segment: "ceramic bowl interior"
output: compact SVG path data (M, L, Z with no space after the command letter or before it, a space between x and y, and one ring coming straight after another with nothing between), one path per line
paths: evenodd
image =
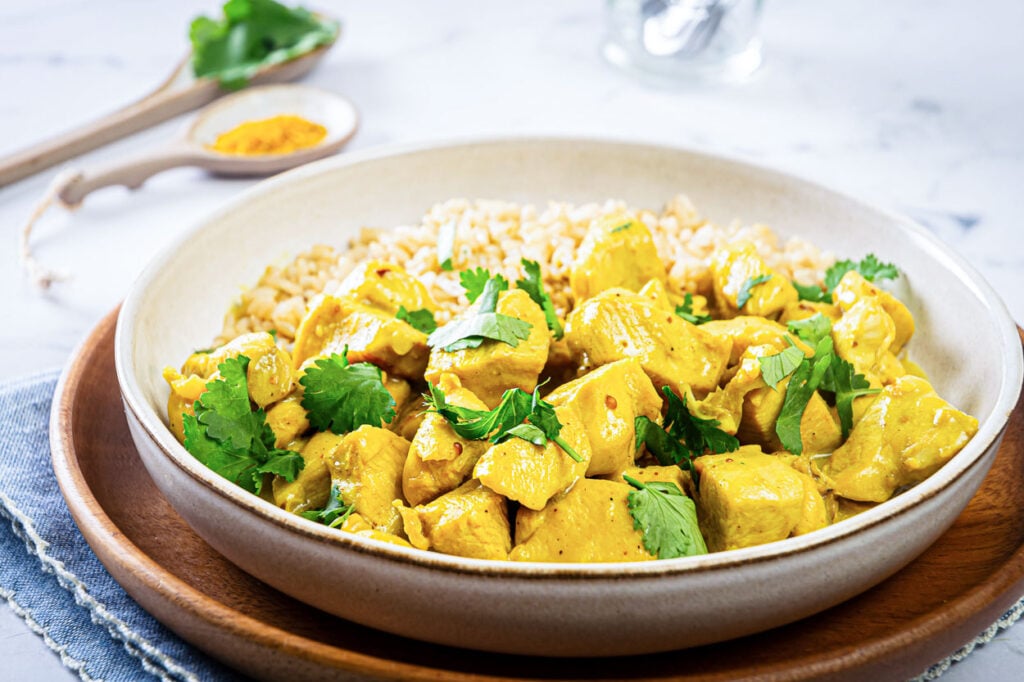
M123 306L117 333L117 368L121 389L140 449L157 457L158 483L191 523L186 494L229 501L248 520L255 519L301 550L310 542L319 556L369 556L412 572L451 572L512 580L555 576L564 580L551 590L566 590L566 581L615 578L621 583L666 575L684 586L690 572L702 579L743 565L770 575L772 562L782 557L807 559L817 552L857 551L856 534L879 527L929 499L954 489L967 478L976 489L981 475L964 476L985 454L989 458L1018 396L1022 378L1020 341L1005 306L977 272L915 223L805 181L740 162L678 149L624 143L568 139L500 139L357 153L315 163L260 184L208 218L154 261L141 277ZM926 369L940 395L981 420L980 432L963 451L928 481L853 519L801 537L734 552L634 565L514 564L478 561L393 547L332 531L288 514L218 478L193 459L165 428L167 390L160 369L180 363L194 348L206 346L219 330L225 311L244 286L254 284L267 263L283 261L316 242L341 246L363 226L384 227L414 223L433 204L454 197L506 199L543 205L551 199L579 203L614 198L656 209L677 193L687 193L703 216L722 225L734 220L767 223L784 237L798 235L842 257L857 258L871 252L900 266L903 276L894 289L914 314L918 329L910 345L910 357ZM772 626L828 606L869 586L901 567L887 564L839 581L834 595L780 617L752 619L745 632ZM673 640L664 645L598 649L602 643L572 651L471 641L465 645L523 653L569 654L630 653L702 643L692 637ZM214 527L201 527L200 534L251 573L281 588L282 575L236 548ZM406 628L327 604L324 609L384 629L441 642L451 638ZM957 508L942 526L922 530L921 551L956 517ZM291 594L311 602L320 593L295 591ZM973 491L957 491L960 509ZM725 628L717 638L743 633ZM729 578L723 576L719 588L727 590ZM180 476L191 481L177 489Z

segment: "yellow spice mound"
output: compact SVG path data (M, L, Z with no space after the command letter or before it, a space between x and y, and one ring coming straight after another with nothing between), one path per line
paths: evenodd
M237 155L258 155L283 154L315 146L323 140L327 132L326 127L295 115L280 115L268 119L245 122L233 129L218 136L214 144L207 147L219 153Z

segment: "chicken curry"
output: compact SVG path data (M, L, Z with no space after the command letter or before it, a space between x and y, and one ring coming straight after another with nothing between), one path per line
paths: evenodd
M291 343L266 332L247 333L217 348L193 353L179 370L167 368L169 425L188 451L215 471L283 509L352 534L404 546L479 559L555 562L643 561L749 547L811 532L870 508L930 476L962 448L977 431L977 420L944 401L904 352L915 324L907 307L875 282L898 273L873 257L833 265L822 284L800 285L768 266L751 243L732 243L712 254L710 291L672 291L648 228L637 218L621 214L595 221L579 248L568 281L572 309L563 318L554 311L537 263L523 260L522 278L514 283L480 268L459 273L468 304L442 326L434 321L438 308L425 285L396 263L368 260L335 290L312 301Z

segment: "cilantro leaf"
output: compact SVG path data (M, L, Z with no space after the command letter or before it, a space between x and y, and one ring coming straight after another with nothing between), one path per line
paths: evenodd
M364 362L349 365L346 346L341 355L335 353L328 357L319 358L308 368L299 382L305 389L301 404L306 410L310 424L319 431L329 430L340 435L353 431L365 424L378 427L384 422L390 423L396 415L394 399L383 385L381 370L374 365Z
M542 284L540 266L536 261L531 261L524 258L521 261L527 278L517 280L516 284L517 288L524 290L534 302L540 306L544 313L547 324L556 341L565 335L562 325L555 311L551 297L545 290Z
M429 334L438 328L433 313L428 309L420 309L409 312L404 306L400 306L396 314L396 318L406 322L419 331Z
M776 422L775 430L784 448L790 452L799 455L803 450L800 427L803 415L808 403L820 385L833 360L833 345L831 337L825 337L817 344L814 357L810 360L805 357L793 373L788 385L781 410Z
M495 444L517 437L537 445L546 445L548 440L555 442L575 461L582 461L581 457L560 435L562 425L558 419L553 405L541 399L536 388L531 394L518 388L509 389L504 392L498 406L491 410L480 410L461 407L449 404L442 389L434 384L429 384L429 395L424 396L432 412L438 413L448 421L454 431L461 437L474 440L488 440Z
M686 397L680 399L668 385L662 389L666 397L667 403L664 426L660 427L645 417L637 417L634 422L636 430L636 447L645 444L662 465L678 464L683 469L692 470L692 460L702 455L708 450L717 453L733 451L739 447L739 440L718 428L720 422L712 419L703 419L692 414L686 406ZM657 432L667 432L668 439Z
M830 336L832 328L832 324L829 319L820 313L816 314L806 319L790 321L787 326L789 330L794 333L801 339L810 345L816 347L819 342L824 338Z
M836 409L839 414L843 440L847 438L853 426L853 415L852 406L854 399L861 396L879 393L881 389L872 389L869 382L864 375L855 373L853 365L835 354L831 366L831 372L834 385Z
M192 44L192 67L196 78L218 78L222 86L231 89L243 88L262 67L287 61L335 41L339 28L338 23L318 18L302 7L291 9L272 0L228 0L223 7L224 19L217 20L204 16L196 17L191 24L189 33Z
M459 274L460 282L466 292L467 297L472 304L482 294L488 282L492 279L496 279L499 292L509 289L508 281L503 276L499 275L492 276L489 270L482 267L476 267L478 268L461 271Z
M797 291L799 300L814 302L832 303L831 291L824 291L821 286L816 284L806 285L800 283L792 279L791 283Z
M627 229L631 228L633 224L633 220L629 220L611 229L610 232L612 234L627 230Z
M742 309L752 296L752 291L753 287L764 283L770 280L772 276L769 274L763 274L758 276L746 279L741 286L737 296L737 308Z
M323 509L302 511L299 514L306 519L324 524L332 528L337 528L343 525L345 521L354 512L354 505L345 504L338 485L335 481L332 485L328 501Z
M634 528L641 531L645 549L659 559L665 559L708 554L706 544L700 532L695 505L675 484L667 482L656 482L644 483L625 474L624 479L636 489L628 494L628 507L634 522Z
M479 347L486 340L501 341L513 347L518 346L520 341L528 338L533 325L522 320L495 312L497 304L498 294L508 286L507 281L499 276L488 279L479 296L479 304L473 315L454 320L432 332L428 337L427 344L432 348L439 347L446 352L451 352Z
M249 400L247 380L248 356L241 355L226 360L218 366L221 378L207 383L207 391L193 404L194 414L183 414L185 448L198 460L216 473L258 495L262 488L264 474L277 474L292 482L305 464L300 453L276 448L274 432L266 422L263 409L252 410Z
M441 269L447 271L453 271L453 266L452 260L454 253L454 246L457 224L454 220L442 224L439 230L437 248L437 257Z
M646 446L648 452L654 455L658 462L663 466L678 465L689 469L690 457L688 450L678 439L673 437L660 425L644 416L637 416L634 421L635 433L635 446L638 451L641 446Z
M693 313L693 297L691 293L686 293L684 297L684 302L675 308L675 314L685 320L692 324L699 325L712 321L711 315L697 315Z
M774 391L778 383L794 372L805 358L803 351L791 343L789 347L777 354L758 358L763 379Z
M899 271L894 265L880 262L874 254L869 254L858 262L850 260L838 261L827 270L825 276L825 285L829 293L833 291L846 273L852 270L856 270L867 280L872 282L884 279L896 279L899 275Z

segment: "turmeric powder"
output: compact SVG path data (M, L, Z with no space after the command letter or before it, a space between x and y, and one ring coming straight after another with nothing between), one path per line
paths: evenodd
M284 154L317 145L323 140L327 132L325 127L295 115L280 115L271 118L245 122L227 132L220 134L214 143L206 147L219 153L237 155L259 155Z

